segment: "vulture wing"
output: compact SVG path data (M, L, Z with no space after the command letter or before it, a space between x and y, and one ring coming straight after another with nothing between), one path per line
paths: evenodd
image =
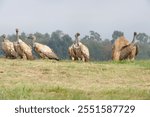
M34 59L32 52L32 50L26 43L21 40L19 40L19 45L21 49L25 54L27 58L27 59L32 60Z
M50 59L52 59L59 60L59 59L55 53L54 53L52 49L45 45L39 43L35 43L34 46L35 46L35 50L38 51L39 55L41 52L43 54Z
M14 48L14 46L12 42L8 40L4 40L6 41L2 42L2 48L6 55L7 56L11 58L17 58L17 54Z

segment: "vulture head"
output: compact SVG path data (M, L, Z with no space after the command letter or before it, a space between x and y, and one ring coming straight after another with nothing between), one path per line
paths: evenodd
M76 33L75 36L76 38L80 36L80 33Z
M17 29L16 27L16 33L20 32L19 31L18 27Z
M0 37L6 38L6 34L4 34Z

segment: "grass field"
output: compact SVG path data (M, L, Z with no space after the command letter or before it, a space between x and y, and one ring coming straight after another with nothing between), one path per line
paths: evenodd
M91 99L95 100L104 99L134 99L150 99L150 60L129 62L128 61L118 62L114 62L110 61L106 62L91 62L87 63L79 62L65 61L61 61L39 60L30 61L20 60L12 60L1 58L0 61L0 99L43 99L47 99L45 100L52 99L62 99L64 100L69 99L73 100L80 99L86 99L84 100Z

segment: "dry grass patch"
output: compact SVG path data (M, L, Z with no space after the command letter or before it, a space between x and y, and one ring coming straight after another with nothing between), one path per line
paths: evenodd
M0 99L150 99L150 61L140 61L130 62L126 61L120 62L91 62L87 63L79 62L65 61L61 61L39 60L30 61L20 60L16 60L0 59Z

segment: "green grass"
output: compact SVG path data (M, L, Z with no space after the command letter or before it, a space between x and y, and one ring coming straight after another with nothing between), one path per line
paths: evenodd
M90 99L88 100L111 99L115 100L118 99L128 99L126 100L135 99L143 99L150 100L150 60L142 60L131 62L127 61L117 62L110 61L102 62L91 62L85 63L78 61L79 62L67 61L62 61L38 60L31 61L21 60L12 60L1 58L0 61L0 99L24 99L56 100L80 100L84 99L85 100Z

